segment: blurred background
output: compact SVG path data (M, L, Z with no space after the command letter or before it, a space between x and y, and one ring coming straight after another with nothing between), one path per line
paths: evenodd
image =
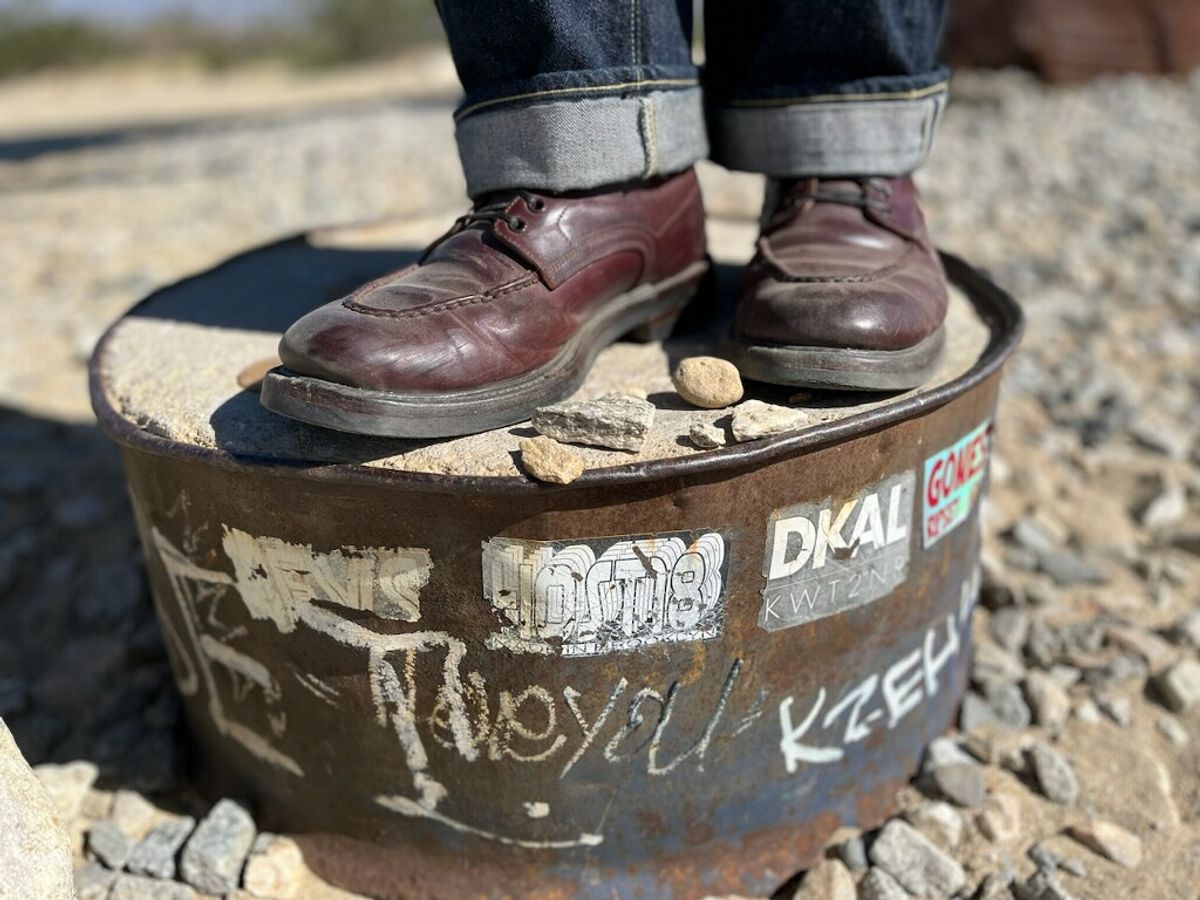
M0 715L53 794L71 830L79 864L99 885L113 882L104 865L84 862L87 830L123 810L125 829L142 835L156 816L205 809L186 778L187 743L147 591L116 449L96 430L87 394L86 363L102 329L148 292L258 244L335 223L404 216L414 234L435 237L466 207L450 115L459 91L431 1L421 0L0 0ZM1140 869L1175 884L1200 882L1200 730L1195 711L1176 719L1146 686L1156 666L1110 637L1116 627L1194 659L1200 639L1200 363L1200 4L1192 0L961 0L953 2L945 55L957 68L934 158L917 176L937 243L987 270L1024 304L1030 321L1025 346L1007 372L989 506L980 635L1025 667L1083 672L1068 701L1085 721L1100 715L1096 753L1158 773L1152 781L1112 779L1110 813L1162 806L1141 833L1151 860ZM731 260L750 257L761 181L705 165L702 172L715 248ZM1100 899L1117 882L1079 878L1071 896ZM1136 667L1105 668L1114 656L1142 659ZM1183 896L1145 889L1121 896Z

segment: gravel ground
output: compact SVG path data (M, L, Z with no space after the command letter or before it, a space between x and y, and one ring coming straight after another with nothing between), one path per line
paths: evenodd
M1083 87L1049 88L1017 73L960 75L935 157L920 178L938 242L984 267L1023 301L1030 319L1025 348L1009 367L987 507L983 600L975 622L977 649L960 733L932 747L923 774L901 793L901 814L875 835L841 834L828 862L786 888L805 898L940 896L1003 898L1195 898L1200 880L1200 393L1200 80L1111 79ZM444 78L434 96L290 110L287 115L128 134L22 160L0 155L0 475L0 712L69 824L81 897L189 896L243 891L252 896L339 897L309 874L289 840L254 834L253 819L230 802L209 809L186 781L187 743L145 585L116 452L90 422L83 362L101 327L147 291L249 245L304 228L389 214L450 220L463 207ZM758 204L757 179L705 171L715 241L735 254Z

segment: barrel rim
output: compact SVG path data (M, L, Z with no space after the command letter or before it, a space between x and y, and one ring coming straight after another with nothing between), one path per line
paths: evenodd
M89 392L98 423L105 433L123 447L156 456L203 463L225 470L249 474L291 477L302 475L319 482L348 483L380 487L402 487L420 491L488 494L538 491L562 492L718 474L751 466L759 466L844 441L927 414L971 390L998 372L1022 339L1025 320L1019 304L988 277L954 254L938 251L950 281L962 289L990 331L989 341L979 359L967 372L943 384L882 407L797 431L690 455L589 470L568 485L553 485L520 476L475 476L406 471L365 466L360 463L324 463L231 453L223 449L200 447L147 432L115 409L105 390L102 367L112 336L129 311L108 328L97 344L89 364ZM131 313L160 293L156 292L130 309Z

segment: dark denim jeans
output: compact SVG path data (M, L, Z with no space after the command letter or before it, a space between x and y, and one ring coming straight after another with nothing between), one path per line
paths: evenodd
M774 175L897 175L913 170L926 158L945 97L946 71L936 59L946 0L747 0L707 0L705 7L706 64L703 72L691 61L692 3L673 0L492 0L436 0L466 97L456 113L458 141L471 195L509 186L568 191L681 170L707 154L728 167Z

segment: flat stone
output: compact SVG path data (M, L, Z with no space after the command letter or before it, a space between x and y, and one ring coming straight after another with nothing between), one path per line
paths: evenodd
M881 868L873 867L868 871L859 884L859 900L910 900L911 896L891 875Z
M1132 701L1127 697L1115 694L1100 694L1095 699L1099 709L1121 727L1128 727L1132 720Z
M976 819L976 823L980 831L987 839L1000 844L1009 844L1021 836L1021 816L1020 803L1013 794L1006 792L996 792L986 799Z
M973 896L971 900L1012 900L1013 896L1011 888L1012 879L1011 874L1001 873L991 873L984 878L977 891Z
M0 720L0 893L6 898L67 898L73 895L73 867L70 841L51 796L29 766L4 722Z
M283 900L294 897L301 887L307 871L301 850L293 839L281 836L262 834L255 841L244 868L242 879L245 890L253 896Z
M1107 630L1107 638L1110 644L1137 655L1144 661L1151 673L1157 673L1177 660L1179 656L1178 650L1169 642L1153 632L1137 627L1125 625L1110 625Z
M157 811L154 805L137 792L125 789L117 790L113 799L109 817L114 825L126 834L139 840L144 835L147 827Z
M964 825L961 815L947 803L938 801L922 802L904 813L905 819L923 834L944 850L955 847L961 842ZM944 771L955 767L946 766L934 771Z
M176 882L159 880L130 874L123 874L116 879L107 900L196 900L197 894L191 887Z
M1013 895L1019 900L1075 900L1074 896L1059 884L1056 873L1046 870L1040 869L1024 882L1014 882L1012 887Z
M656 409L647 400L625 394L611 394L596 399L564 402L540 408L532 415L531 424L540 434L561 442L635 451L641 449L653 424Z
M973 681L980 686L986 686L994 684L1012 684L1022 680L1026 671L1025 666L1017 656L992 643L980 642L975 645L971 666L971 676Z
M1156 727L1174 746L1182 748L1188 744L1189 736L1185 727L1175 718L1168 716L1162 716L1156 722Z
M1189 613L1173 625L1168 634L1172 641L1196 649L1200 649L1200 609Z
M975 759L961 747L957 741L949 737L940 736L931 740L926 747L922 762L922 773L928 775L941 766L967 764L976 763Z
M835 859L825 859L807 872L800 886L793 894L793 900L856 900L856 891L854 882L847 867L840 861Z
M1140 513L1139 520L1142 526L1152 531L1164 530L1182 521L1187 515L1188 503L1186 494L1182 486L1174 478L1163 481L1159 492Z
M965 695L960 716L960 723L963 731L971 731L984 726L998 727L1010 730L1021 730L1030 724L1031 714L1019 687L1014 684L991 684L981 694L971 691Z
M682 399L694 406L707 409L716 409L729 406L742 400L744 391L739 371L734 365L726 360L710 356L686 357L678 366L672 378L676 390Z
M1064 724L1070 712L1072 702L1067 692L1053 676L1038 670L1033 670L1028 673L1024 684L1025 694L1033 715L1033 721L1044 727L1056 730Z
M182 816L161 823L152 828L133 850L127 865L130 872L162 879L170 879L175 877L177 869L176 858L180 849L195 827L195 820L189 816Z
M585 467L582 457L574 451L553 439L545 436L534 437L520 441L520 455L522 468L532 477L540 481L559 484L569 484L582 475Z
M1167 707L1177 713L1187 710L1200 701L1200 662L1190 659L1184 659L1166 669L1155 678L1154 684Z
M43 764L34 769L35 774L55 804L64 823L68 823L76 817L86 794L98 777L98 767L91 762L77 761L66 764Z
M809 410L786 407L768 403L758 400L748 400L735 407L733 412L731 427L734 439L738 442L744 442L764 438L795 431L814 424L819 421L818 417Z
M695 423L690 427L688 435L690 441L697 447L701 449L716 449L725 445L725 436L722 430L714 425L707 423Z
M1030 766L1042 793L1049 799L1062 805L1072 806L1078 801L1079 786L1074 770L1070 764L1055 748L1043 742L1036 742L1028 751Z
M1069 830L1070 835L1093 851L1118 864L1127 868L1136 868L1141 862L1143 853L1141 840L1136 835L1113 823L1102 819L1094 819L1086 824L1073 826Z
M894 818L883 828L870 848L869 855L873 863L888 872L908 892L919 897L938 897L953 894L965 884L965 874L962 866L909 824Z
M1108 579L1106 572L1099 565L1068 550L1051 550L1038 555L1038 567L1045 573L1060 587L1070 587L1078 585L1107 583Z
M75 870L73 877L74 886L76 894L76 900L104 900L108 897L110 889L118 876L117 872L112 871L96 861L90 861Z
M980 805L986 797L986 785L982 767L975 763L940 766L931 773L932 783L940 795L958 806L970 808Z
M861 836L856 836L835 846L833 851L852 873L861 873L866 871L868 867L868 862L865 843Z
M1009 652L1016 653L1023 647L1029 631L1030 619L1028 612L1017 607L1007 606L993 611L988 620L988 632L999 645Z
M1045 516L1034 513L1020 517L1014 524L1012 531L1013 540L1021 547L1036 554L1056 549L1062 546L1069 537L1064 527Z
M120 870L124 868L135 846L134 841L109 820L96 822L87 832L87 851L89 855L113 870Z
M219 894L231 891L238 887L241 870L255 838L255 824L249 813L235 801L226 798L219 801L195 829L183 850L180 860L180 875L185 882L206 893Z

